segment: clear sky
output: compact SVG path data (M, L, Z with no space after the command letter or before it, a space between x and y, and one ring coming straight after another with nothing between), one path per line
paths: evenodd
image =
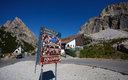
M5 24L7 20L9 20L13 21L16 16L20 18L27 26L32 32L34 32L37 37L39 36L39 29L44 26L54 30L61 33L63 38L76 34L79 30L82 25L85 24L86 21L88 21L88 19L99 15L100 12L108 5L109 5L122 2L127 2L128 0L0 0L0 25L1 25Z

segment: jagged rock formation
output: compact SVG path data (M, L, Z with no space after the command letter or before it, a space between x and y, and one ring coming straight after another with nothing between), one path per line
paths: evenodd
M12 23L9 19L6 23L7 24L2 25L5 27L5 31L13 33L12 34L12 35L17 37L17 41L19 42L23 42L20 40L22 40L28 43L33 45L35 48L37 45L37 43L38 39L33 32L31 32L28 28L22 21L22 20L17 17L16 17Z
M122 2L122 3L110 5L108 6L104 9L103 10L100 14L99 16L89 19L88 22L85 23L80 29L78 33L79 34L83 34L83 33L88 35L91 34L99 32L108 28L115 29L119 29L123 30L128 29L128 2Z

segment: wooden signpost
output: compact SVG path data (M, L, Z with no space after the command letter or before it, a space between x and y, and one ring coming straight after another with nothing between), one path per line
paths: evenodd
M38 45L37 57L36 61L35 70L36 72L36 65L41 63L41 67L42 65L41 69L41 73L42 75L43 74L43 65L48 64L55 63L55 80L57 80L56 75L57 77L57 63L61 61L60 52L61 54L61 40L60 38L61 34L55 31L45 27L42 27L40 30L39 40ZM41 74L41 79L42 80L42 76Z

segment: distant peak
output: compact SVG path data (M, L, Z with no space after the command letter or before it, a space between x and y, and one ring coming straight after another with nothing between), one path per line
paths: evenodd
M17 17L16 16L13 22L14 23L23 23L21 19Z
M21 19L17 17L16 16L14 20L20 20L21 22Z
M83 33L87 35L93 34L99 32L108 28L114 29L118 29L123 30L128 29L128 23L127 25L128 21L127 22L128 18L128 2L123 2L121 3L109 5L105 8L104 8L100 14L99 15L99 16L89 19L88 22L85 23L80 29L78 33L79 34L83 34Z
M20 21L20 18L16 17L15 18L15 19L19 19Z
M3 25L6 27L7 27L11 24L11 20L9 20Z
M9 21L5 22L10 24L11 22L11 20L7 20Z

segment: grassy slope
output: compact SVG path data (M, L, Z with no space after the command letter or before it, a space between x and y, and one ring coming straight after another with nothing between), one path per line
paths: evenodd
M23 45L21 45L21 43L18 44L16 41L17 38L12 36L11 33L4 31L4 30L2 27L0 30L0 49L3 51L1 52L5 54L6 53L10 53L14 51L17 47L22 46L23 50L24 48L25 53L26 52L34 50L34 47L30 44L24 41L22 41L23 43Z
M2 53L4 53L13 52L17 47L18 43L16 41L16 37L11 36L11 33L7 32L5 32L5 31L0 29L0 40L1 38L0 45L1 50L2 48Z
M111 46L116 43L118 42L119 43L123 41L123 40L127 40L125 39L115 39L110 42L105 42L100 45L98 45L90 46L89 48L85 48L85 49L80 51L80 57L83 58L100 58L115 59L128 59L128 54L124 53L118 51L113 49Z

